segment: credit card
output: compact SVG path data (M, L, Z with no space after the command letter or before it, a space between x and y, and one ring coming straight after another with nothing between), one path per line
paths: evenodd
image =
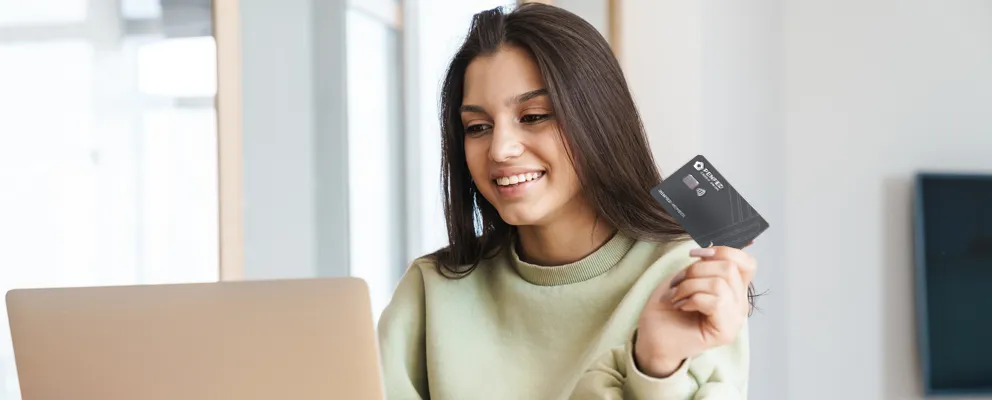
M701 247L714 246L726 246L740 249L749 244L770 226L766 221L717 170L704 156L699 154L653 189L651 194L674 218Z

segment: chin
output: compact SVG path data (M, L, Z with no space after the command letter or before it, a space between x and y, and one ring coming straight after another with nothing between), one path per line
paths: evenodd
M545 214L534 208L535 207L522 204L516 204L511 206L505 207L498 209L499 214L502 220L508 224L514 226L538 225L543 218Z

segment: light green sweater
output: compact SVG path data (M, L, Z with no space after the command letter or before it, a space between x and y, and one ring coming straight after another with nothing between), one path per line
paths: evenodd
M389 305L383 312L378 328L387 399L697 399L745 399L748 377L747 325L734 344L709 350L683 364L682 368L664 380L643 375L633 364L631 341L643 303L660 282L693 262L688 252L697 245L691 241L666 244L639 242L618 233L590 256L571 264L549 267L525 263L512 248L482 263L466 278L451 280L438 273L433 262L423 258L415 261L401 280Z

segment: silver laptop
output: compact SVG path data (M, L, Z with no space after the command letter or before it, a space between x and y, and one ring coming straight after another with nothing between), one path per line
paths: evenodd
M15 359L23 400L73 399L78 400L193 399L382 399L383 394L376 338L367 286L361 279L351 278L316 279L76 288L22 289L9 291L6 298Z

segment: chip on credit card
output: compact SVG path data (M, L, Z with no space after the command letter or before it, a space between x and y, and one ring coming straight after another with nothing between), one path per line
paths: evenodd
M701 247L716 246L726 246L740 249L746 246L770 226L765 220L716 169L704 156L698 155L651 190L652 195L674 218Z

